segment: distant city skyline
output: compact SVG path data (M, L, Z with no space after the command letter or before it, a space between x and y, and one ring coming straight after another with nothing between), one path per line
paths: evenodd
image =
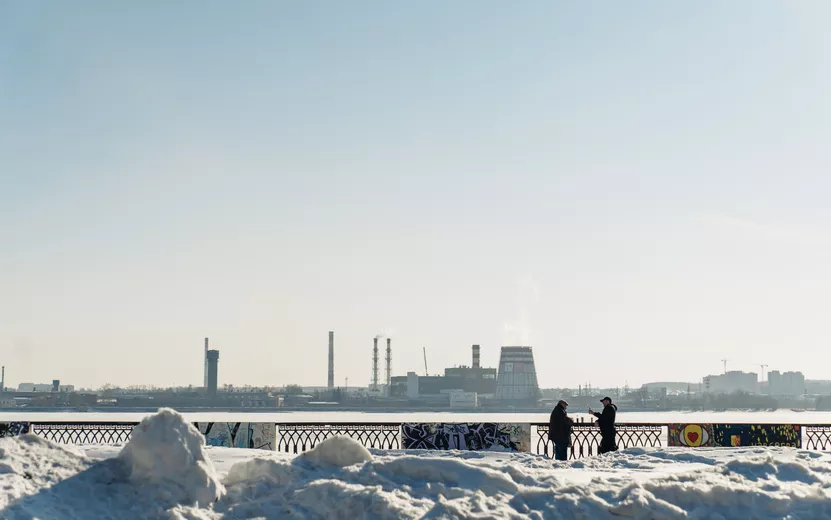
M533 0L515 5L496 2L295 4L254 0L242 6L198 3L105 3L82 0L70 3L8 2L0 10L0 358L9 381L199 386L204 336L220 351L219 380L223 382L327 384L327 331L335 330L335 385L370 382L372 337L380 333L393 337L393 373L422 372L424 347L431 368L468 363L470 344L481 344L482 366L496 366L503 345L531 345L541 387L575 387L588 381L618 387L659 377L686 382L720 370L723 357L737 369L803 370L806 377L820 379L831 362L827 302L831 289L831 178L827 136L831 134L831 34L826 28L831 2L564 3Z

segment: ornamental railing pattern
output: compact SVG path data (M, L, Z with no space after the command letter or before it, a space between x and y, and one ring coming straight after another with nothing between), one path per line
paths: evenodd
M291 453L301 453L310 449L327 438L339 435L347 436L359 442L367 448L388 449L400 449L400 423L364 424L278 424L277 435L278 439L276 451Z
M309 450L327 438L339 435L347 436L359 442L366 447L380 449L401 449L401 423L278 424L275 432L274 423L267 423L271 428L270 438L276 438L275 447L277 451L296 454ZM129 441L133 429L138 423L118 422L96 423L51 422L45 423L14 422L10 423L0 423L0 437L5 437L31 433L61 444L95 444L120 445ZM668 445L668 428L665 424L635 423L618 423L616 440L620 449L635 447L660 447ZM600 433L595 425L587 423L576 423L574 427L569 458L574 459L596 455L600 444ZM831 451L831 424L801 425L803 449ZM548 424L532 424L530 452L549 457L553 457L553 444L548 440Z
M139 423L76 423L63 422L59 423L30 423L30 433L34 434L60 444L94 444L117 445L123 444L129 441L132 430Z
M803 448L810 450L815 450L826 451L831 450L831 425L805 425L803 428Z
M661 424L635 423L617 423L616 428L617 432L616 441L620 450L631 447L660 447L666 445L666 427ZM577 423L574 426L571 438L571 445L569 451L569 458L573 459L597 455L601 439L600 430L595 425ZM549 428L548 424L534 424L537 433L536 454L548 457L553 457L553 445L548 438Z

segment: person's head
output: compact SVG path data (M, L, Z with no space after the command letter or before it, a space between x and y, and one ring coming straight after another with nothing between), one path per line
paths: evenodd
M605 398L601 399L601 403L605 406L604 407L609 405L613 402L612 401L610 397L603 397Z
M568 405L568 403L564 400L560 400L558 403L562 408L567 409Z

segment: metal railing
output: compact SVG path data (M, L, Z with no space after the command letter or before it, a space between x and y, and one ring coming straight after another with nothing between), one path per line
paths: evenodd
M340 424L278 424L277 429L278 438L276 451L291 453L299 453L311 449L317 444L330 437L340 435L349 437L359 442L367 448L390 449L400 449L400 423L361 424L357 423L342 423Z
M617 433L616 441L619 449L634 447L661 447L667 445L667 427L662 424L640 423L618 423L616 427ZM574 459L597 455L601 439L599 429L594 425L587 423L576 423L573 428L569 453L569 458ZM536 454L543 455L550 458L553 454L553 444L549 439L549 424L534 424L537 433Z
M84 423L57 422L53 423L30 423L30 433L34 434L60 444L95 444L118 445L126 443L130 438L133 428L139 423Z
M803 433L803 449L822 451L831 451L831 425L805 425L802 427Z
M402 448L402 423L315 423L295 424L281 423L276 425L276 451L298 454L311 449L327 438L339 435L350 437L368 448L397 450ZM14 436L31 433L61 444L95 444L118 445L128 442L133 429L139 423L117 422L96 423L50 422L17 422L13 423L0 423L0 437ZM668 425L652 423L617 423L617 443L620 449L635 447L664 447L668 445ZM600 443L600 432L594 424L578 423L574 425L569 458L574 459L597 455ZM802 447L808 450L831 451L831 424L801 425ZM548 437L548 424L532 423L530 452L548 457L553 456L553 446Z

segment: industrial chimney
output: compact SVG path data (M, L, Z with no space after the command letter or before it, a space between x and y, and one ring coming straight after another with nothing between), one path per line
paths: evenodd
M328 370L328 389L333 391L334 387L334 331L329 331Z
M388 391L391 383L391 338L387 337L386 358L386 384Z
M216 397L218 380L218 366L219 350L208 350L206 356L208 364L207 392L210 397Z
M373 341L373 343L372 374L371 389L377 392L378 388L379 371L378 362L378 336L376 336Z
M480 368L480 346L478 345L472 345L472 367L475 368Z
M0 392L4 392L5 390L5 366L2 366L2 368L0 371Z
M205 337L204 348L204 353L203 362L204 366L203 387L208 389L208 374L209 366L208 361L209 339Z

